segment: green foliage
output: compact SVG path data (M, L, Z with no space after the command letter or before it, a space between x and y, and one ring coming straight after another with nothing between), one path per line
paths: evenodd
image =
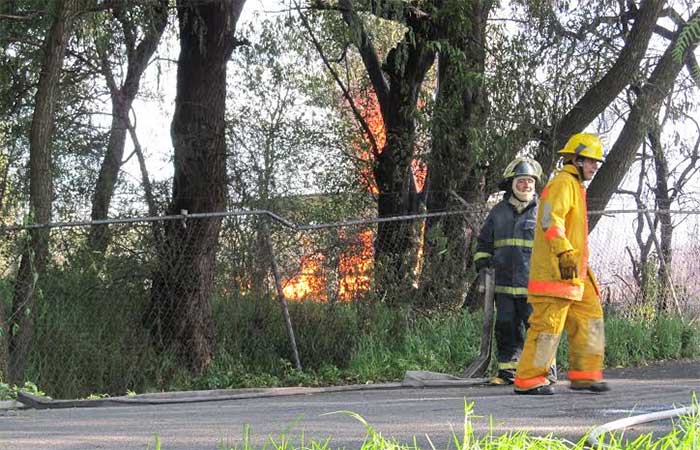
M697 17L685 24L682 30L681 30L675 45L672 51L672 57L676 63L682 63L685 54L687 50L697 45L700 40L700 17Z
M123 394L129 388L142 391L156 375L144 360L154 361L153 367L158 367L151 348L143 343L148 342L141 321L148 290L143 281L146 277L147 266L134 254L120 254L115 248L105 257L83 251L81 237L63 229L53 234L56 239L52 257L45 271L36 279L37 301L33 316L35 320L35 331L25 377L57 398L81 398L93 393ZM0 289L7 313L14 295L16 270L12 266L13 260L4 255L1 263L9 265L0 281ZM21 254L24 238L13 239L7 235L4 241L10 247L15 246L13 254ZM133 232L131 236L120 234L120 243L136 242Z
M407 311L402 314L386 309L378 316L373 328L359 340L350 367L351 371L357 373L358 378L374 381L402 379L405 370L426 370L458 374L478 353L481 325L481 317L466 312L445 314L438 317L412 317Z
M291 352L278 300L267 297L258 299L242 298L227 298L216 303L214 313L217 323L218 349L224 355L236 355L245 367L255 368L255 371L269 372L276 376L281 377L289 375L288 368L280 364L280 360L292 361ZM293 325L296 341L304 368L313 372L329 365L342 368L347 366L350 353L359 334L359 316L354 304L329 304L310 302L294 303L289 304L290 319ZM238 330L234 335L229 330Z
M158 434L157 433L154 437L154 444L153 449L156 450L161 450L161 442L160 438ZM150 443L147 447L147 450L150 450Z
M658 316L651 320L639 319L628 320L610 314L606 319L606 365L613 367L623 367L644 364L652 361L669 359L692 358L700 356L700 330L677 317L666 315Z
M653 317L656 307L656 302L659 297L661 286L658 275L658 270L657 261L651 259L643 262L641 266L641 280L642 284L641 289L641 305L638 310L638 313L642 315L642 317Z
M7 400L16 400L18 392L22 391L36 396L45 396L45 393L38 388L34 382L26 381L22 387L19 387L15 385L9 385L5 383L0 382L0 401Z
M50 269L41 279L40 286L44 294L38 307L35 342L28 377L36 380L39 385L50 387L52 394L58 397L83 397L95 392L122 393L131 388L144 389L145 377L149 376L146 360L153 358L152 349L142 344L149 340L140 324L143 311L138 305L143 305L147 292L141 283L110 279L96 264L76 270L72 267ZM107 266L116 274L124 273L125 267L119 269L114 261L106 261ZM84 292L77 302L75 292Z
M173 354L156 352L144 327L144 314L151 298L149 283L152 257L145 250L138 254L122 252L121 248L149 248L149 243L136 233L115 231L116 241L125 247L112 247L104 257L82 250L80 237L64 231L61 241L62 245L37 285L42 294L37 304L36 335L26 376L54 398L84 398L92 394L122 395L126 392L143 392L180 389L248 388L268 386L316 386L401 380L406 370L428 370L458 375L478 354L482 320L480 313L470 313L466 310L430 312L426 309L396 308L370 298L350 303L290 302L289 311L304 371L295 369L278 299L267 294L255 297L251 291L241 290L225 276L212 303L214 323L215 352L212 365L206 373L194 379L180 367ZM629 366L664 359L700 357L700 330L673 316L656 316L653 320L629 319L610 313L606 317L606 366ZM0 291L5 299L12 298L14 284L11 275L0 279ZM559 347L558 366L565 369L568 365L566 338Z
M313 62L309 48L300 34L300 27L293 19L280 17L276 20L260 20L242 31L251 44L240 48L233 54L232 75L237 81L235 95L230 95L227 117L227 137L235 151L230 157L228 170L232 178L233 198L243 207L275 209L288 206L287 197L321 191L334 191L338 188L326 175L337 170L344 173L349 169L348 162L340 160L337 149L342 146L336 133L331 130L338 124L337 114L315 101L329 87L323 83L324 75Z

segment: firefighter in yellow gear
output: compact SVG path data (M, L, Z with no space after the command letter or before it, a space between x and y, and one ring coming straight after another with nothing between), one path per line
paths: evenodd
M562 332L567 331L569 346L569 377L571 389L603 392L610 389L603 379L604 343L604 326L598 284L588 265L588 227L585 182L591 180L603 161L602 143L596 135L585 133L572 135L565 147L558 152L563 158L564 164L542 191L538 210L528 286L528 301L533 307L522 355L518 364L514 382L515 392L519 394L550 395L555 393L546 376L555 357Z

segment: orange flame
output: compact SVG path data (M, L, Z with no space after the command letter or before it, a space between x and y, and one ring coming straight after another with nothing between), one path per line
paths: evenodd
M423 191L427 174L427 165L421 160L415 159L411 161L412 173L416 187L417 192Z
M366 229L358 235L357 245L352 246L340 255L337 269L338 281L338 300L349 301L370 289L374 255L373 240L375 235L371 229ZM317 253L305 256L301 260L301 268L298 274L283 282L283 292L287 300L303 300L310 299L322 302L328 301L327 278L323 266L324 256ZM355 104L375 139L378 153L382 151L386 143L386 130L375 93L358 93L355 99ZM373 174L373 164L374 156L366 136L363 135L354 145L358 159L362 162L359 173L366 185L369 192L375 195L380 193ZM417 191L422 191L425 185L427 170L425 163L417 158L411 161L411 169ZM421 269L421 256L420 253L415 271L419 273ZM421 244L418 252L422 252Z
M373 262L373 231L369 229L361 232L357 237L357 241L341 254L337 265L338 285L337 298L341 301L350 301L370 289L371 277ZM322 302L328 302L328 292L327 288L328 278L324 271L323 263L325 259L323 255L318 253L305 256L301 260L301 268L298 274L283 282L283 292L286 299L291 301L312 300Z
M386 139L386 132L378 103L375 94L356 96L355 104L374 138L377 146L377 151L381 152L384 147ZM374 157L369 143L363 133L364 142L359 141L355 143L358 158L363 162L359 169L360 175L366 184L369 191L374 195L378 194L379 190L373 175L372 164Z
M377 146L377 150L380 154L386 143L386 131L385 127L376 95L372 93L356 95L354 100L355 104L367 126L374 137ZM358 158L364 163L360 169L360 175L367 185L369 191L373 194L378 194L379 190L373 175L372 168L372 164L374 157L366 137L367 136L363 136L365 142L356 142L355 146ZM411 160L411 169L418 193L424 188L427 171L427 167L424 162L418 159ZM423 103L419 101L418 108L422 107Z
M317 254L313 254L301 258L301 269L299 273L293 277L283 282L283 291L284 295L287 300L296 300L311 299L322 302L327 301L326 278L322 270L323 255Z
M358 245L353 247L342 255L339 263L338 270L340 277L338 292L338 296L340 300L348 301L369 290L370 286L373 263L373 239L374 235L372 230L368 229L360 233L358 237Z

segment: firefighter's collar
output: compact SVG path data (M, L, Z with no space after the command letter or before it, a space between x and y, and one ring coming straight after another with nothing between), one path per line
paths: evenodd
M561 170L570 174L576 177L578 181L582 183L581 177L578 170L574 165L570 164L564 164Z

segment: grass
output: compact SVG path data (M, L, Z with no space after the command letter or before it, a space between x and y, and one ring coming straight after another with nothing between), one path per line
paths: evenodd
M144 393L176 390L242 388L281 386L321 386L399 381L407 370L425 370L458 375L478 354L482 320L481 313L464 310L423 313L370 301L340 303L291 302L289 310L303 370L295 370L279 304L275 298L250 298L234 291L219 291L212 302L214 349L212 364L205 373L195 377L185 371L175 355L155 350L144 326L144 316L149 300L149 287L142 282L148 271L133 261L116 258L105 272L100 264L89 264L75 258L65 267L52 268L42 280L37 310L36 332L25 377L53 398L83 398L93 395L123 396L128 392ZM610 313L606 317L606 367L627 367L663 360L700 358L700 329L682 318L669 315L640 319ZM557 357L559 368L567 370L567 342L563 339ZM9 386L0 390L0 399L12 398L17 387ZM12 285L0 280L0 293ZM142 271L134 275L134 267Z
M575 443L552 435L543 436L534 436L525 431L514 431L502 434L495 434L491 429L482 436L478 436L474 429L473 420L478 417L474 415L474 403L464 402L464 416L463 429L459 431L452 430L447 450L640 450L695 450L700 448L700 410L694 397L695 413L674 420L672 430L666 435L656 438L649 433L641 435L633 439L627 439L623 432L600 435L597 443L591 446L588 442L588 436L585 436ZM246 426L243 431L241 443L232 447L222 444L217 449L222 450L333 450L332 436L322 441L305 441L303 435L295 443L288 435L289 429L277 436L271 436L261 445L257 445L253 442L250 426ZM408 444L384 435L378 431L360 415L350 411L338 411L330 414L344 414L358 420L364 427L366 433L362 443L356 448L360 450L438 450L428 435L428 447L420 447L415 436ZM157 435L155 441L155 450L166 449Z

